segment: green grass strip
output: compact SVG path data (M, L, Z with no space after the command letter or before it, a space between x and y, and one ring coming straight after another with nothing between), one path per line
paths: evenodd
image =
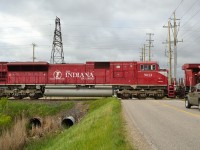
M125 137L125 133L123 120L121 110L121 105L120 101L114 98L107 98L105 99L97 100L90 102L90 110L88 114L80 123L75 125L69 129L58 135L53 137L49 137L41 141L27 145L29 146L24 149L31 150L40 150L38 149L47 150L66 150L64 149L71 150L127 150L132 149L130 145L127 141Z

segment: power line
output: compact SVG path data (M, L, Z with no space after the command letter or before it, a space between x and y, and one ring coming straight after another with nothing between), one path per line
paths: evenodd
M176 12L181 5L183 1L184 0L181 0L177 7L175 8L173 12L169 18L171 18L172 17L174 12ZM164 26L166 26L165 24ZM163 24L164 24L164 23L163 22ZM168 23L167 22L167 24L168 24Z
M182 17L185 16L195 5L199 0L196 0L191 6L180 18L180 19L184 18Z
M194 17L200 12L200 8L196 13L185 22L181 27L183 27Z
M176 12L178 8L179 8L183 1L184 0L181 0L181 1L177 7L174 11L175 12ZM172 15L173 15L173 14L172 13ZM170 16L170 18L171 18L171 17Z

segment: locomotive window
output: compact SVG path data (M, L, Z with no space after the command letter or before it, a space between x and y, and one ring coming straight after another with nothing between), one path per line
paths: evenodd
M152 70L156 70L156 66L154 65L150 65L152 66Z
M140 68L140 70L144 70L144 65L141 65Z
M140 69L143 70L151 71L152 70L156 70L156 66L154 65L148 65L144 64L146 65L140 65Z
M19 71L20 70L20 66L8 66L8 71Z
M40 65L14 65L12 66L11 64L9 67L8 65L8 70L11 71L48 71L48 66Z
M109 69L110 67L110 62L95 62L94 67L96 69Z

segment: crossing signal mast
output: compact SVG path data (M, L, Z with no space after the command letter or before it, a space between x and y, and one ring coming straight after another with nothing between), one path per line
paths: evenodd
M62 38L61 27L60 18L56 17L55 22L55 28L53 42L52 48L51 57L50 63L55 64L64 63L64 56L63 47Z

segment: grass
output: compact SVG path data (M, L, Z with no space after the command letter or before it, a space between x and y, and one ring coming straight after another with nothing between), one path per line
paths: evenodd
M41 103L33 103L35 102L30 103L13 101L10 101L6 98L2 98L0 101L0 130L1 132L3 128L6 128L11 126L15 118L21 116L21 115L25 115L27 117L39 116L43 117L44 116L53 115L59 112L64 109L69 109L73 107L73 102L67 102L53 104Z
M72 102L62 102L42 103L37 101L27 102L29 103L25 102L10 101L6 98L2 98L0 101L0 149L4 150L19 149L23 149L24 145L29 139L31 136L38 137L38 136L57 131L60 126L60 124L57 119L57 117L51 116L60 112L60 111L72 108L75 104ZM43 118L44 118L45 122L44 120L42 127L37 130L36 128L32 129L33 130L28 130L28 119L35 116Z
M46 139L29 144L25 149L30 150L40 150L38 149L47 150L61 150L65 149L72 150L77 150L81 149L88 150L128 150L132 148L125 138L125 133L123 120L121 112L121 102L114 98L107 98L99 100L89 102L90 107L88 115L78 124L75 125L69 129L58 135L46 138Z

